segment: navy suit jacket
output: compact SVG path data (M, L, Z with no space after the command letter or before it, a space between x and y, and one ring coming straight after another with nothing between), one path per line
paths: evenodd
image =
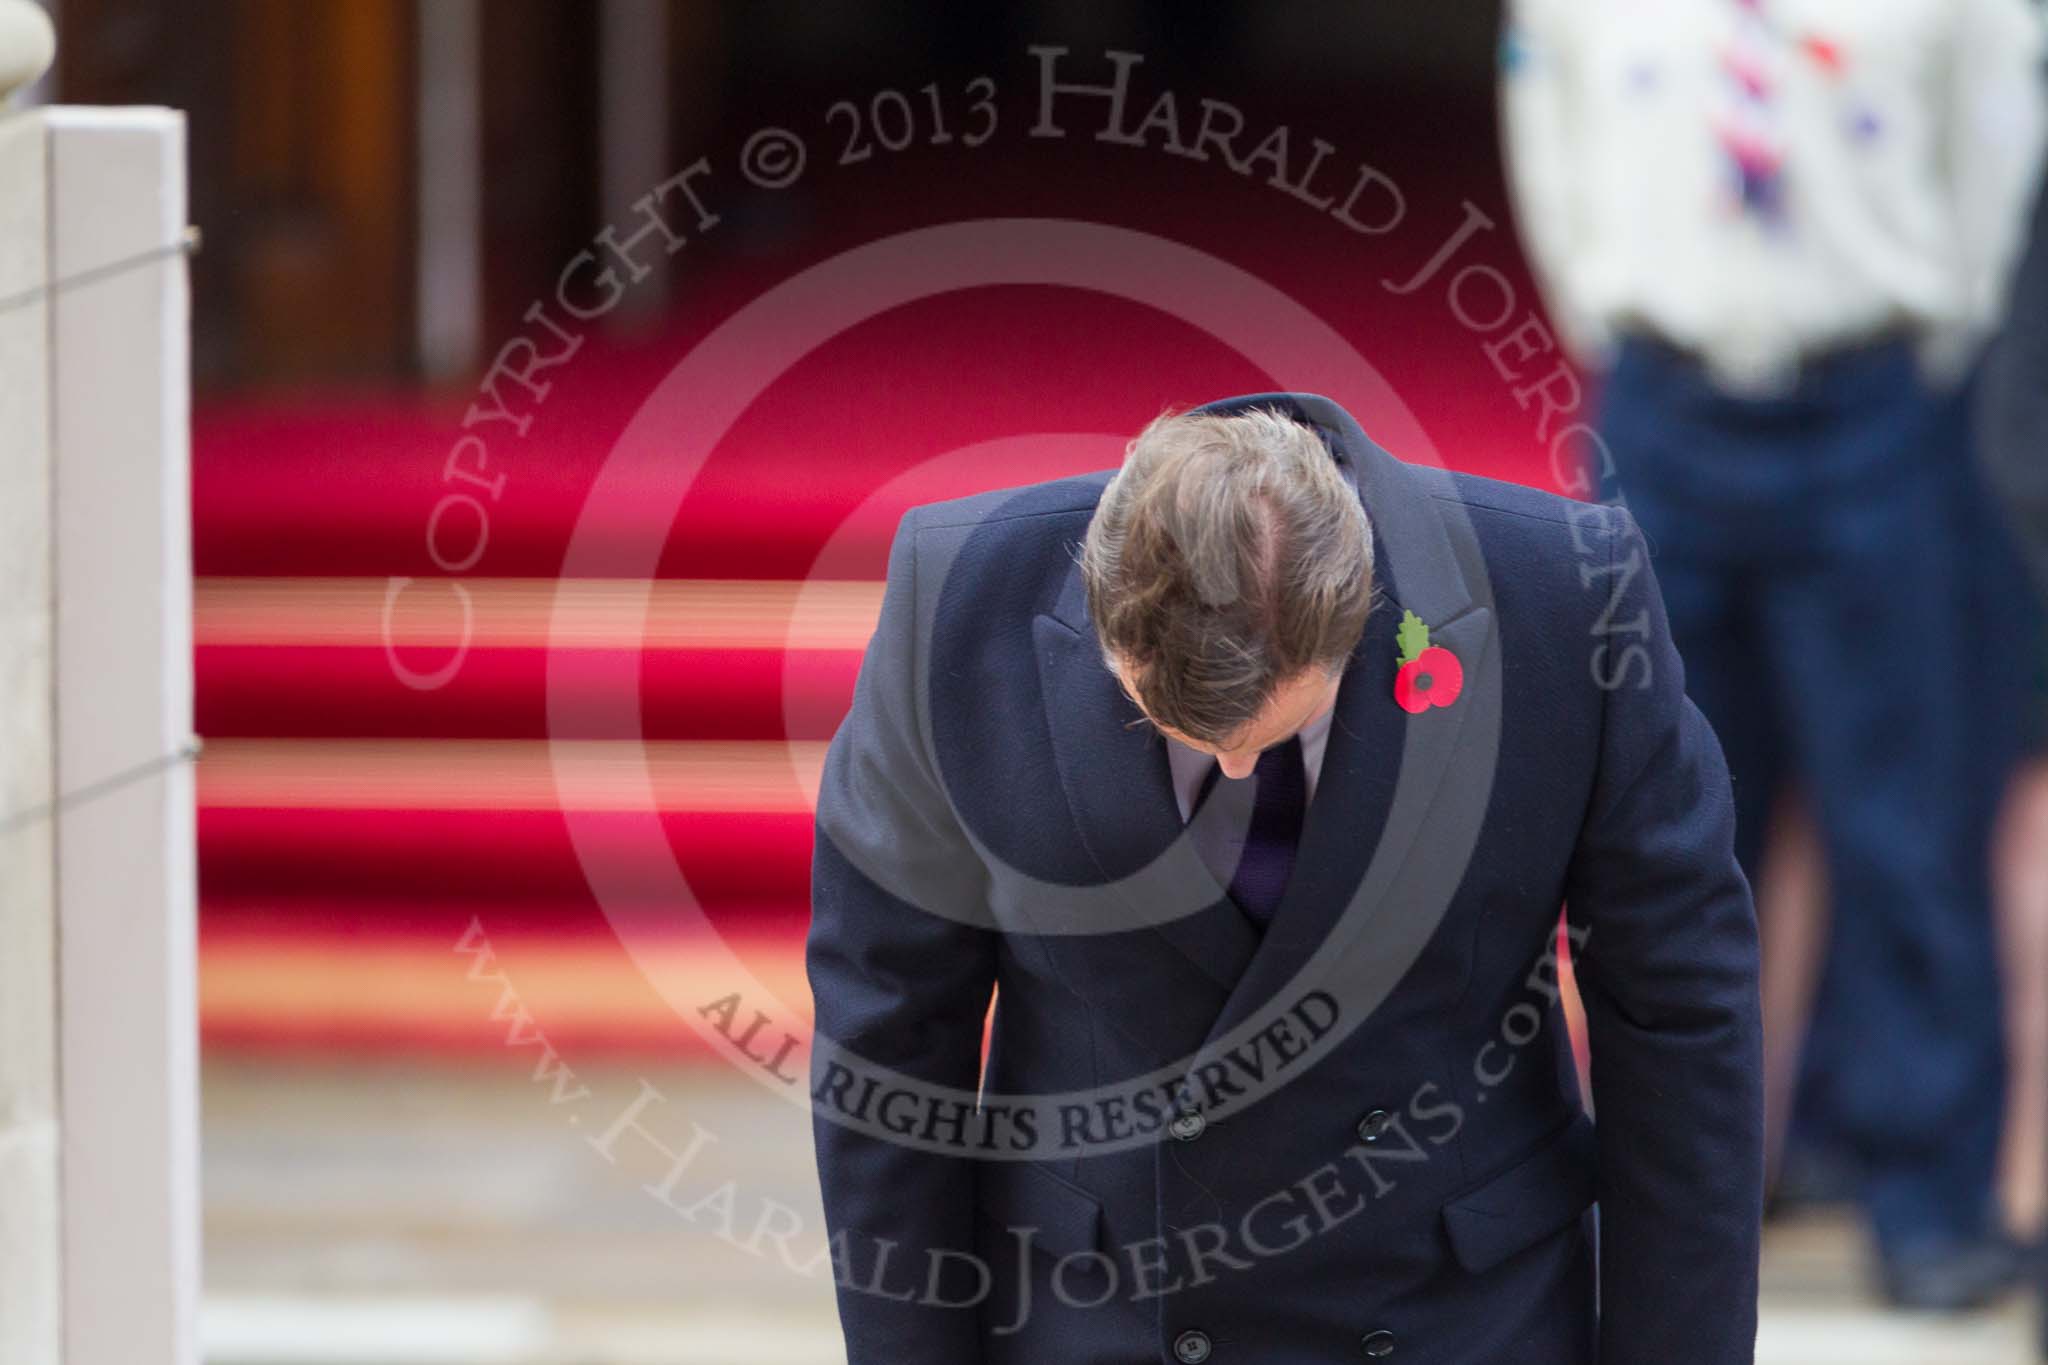
M1732 1365L1752 1360L1763 1173L1755 910L1733 853L1730 782L1712 730L1688 700L1643 539L1625 510L1402 462L1374 444L1339 405L1311 393L1227 398L1203 410L1272 406L1318 428L1363 500L1376 537L1376 605L1340 685L1323 768L1287 891L1264 934L1187 859L1163 743L1104 666L1073 557L1111 470L913 507L896 530L879 625L865 653L851 711L829 745L818 803L807 970L816 1000L813 1137L851 1365L1104 1365L1207 1360L1275 1365L1377 1358L1563 1365ZM1404 609L1463 665L1457 701L1412 716L1392 699ZM1560 908L1591 1036L1593 1122L1585 1113L1557 995ZM971 1124L929 1096L981 1096ZM1013 1115L1018 1096L1054 1096L1033 1123Z

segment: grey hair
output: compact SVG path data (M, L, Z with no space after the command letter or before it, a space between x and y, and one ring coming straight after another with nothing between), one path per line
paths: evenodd
M1205 743L1221 745L1259 714L1277 686L1312 667L1340 672L1362 635L1373 597L1374 541L1365 511L1316 430L1278 412L1256 408L1236 415L1177 413L1169 408L1130 442L1089 523L1078 554L1089 610L1109 668L1123 660L1142 708L1152 720Z

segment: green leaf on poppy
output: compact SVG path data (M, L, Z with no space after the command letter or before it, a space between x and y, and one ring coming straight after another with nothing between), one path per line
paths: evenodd
M1429 646L1429 628L1412 610L1404 610L1402 621L1397 630L1397 642L1400 648L1398 661L1402 666L1412 662Z

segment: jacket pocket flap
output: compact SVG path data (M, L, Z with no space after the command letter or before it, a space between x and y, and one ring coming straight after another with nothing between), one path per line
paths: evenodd
M1100 1203L1093 1195L1039 1164L1016 1161L984 1161L979 1164L979 1203L981 1213L1003 1224L1019 1242L1039 1246L1058 1255L1097 1250L1102 1213Z
M1442 1218L1458 1262L1469 1271L1482 1271L1564 1229L1596 1200L1596 1153L1593 1122L1581 1113L1530 1155L1443 1206Z

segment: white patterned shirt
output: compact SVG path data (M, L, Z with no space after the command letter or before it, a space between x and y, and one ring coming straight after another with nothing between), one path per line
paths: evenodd
M1699 354L1730 389L1782 387L1801 356L1905 325L1918 339L1924 371L1936 381L1958 377L1997 322L2043 145L2042 19L2028 0L1511 0L1500 56L1504 149L1519 231L1566 349L1584 366L1604 368L1617 330L1634 325Z

